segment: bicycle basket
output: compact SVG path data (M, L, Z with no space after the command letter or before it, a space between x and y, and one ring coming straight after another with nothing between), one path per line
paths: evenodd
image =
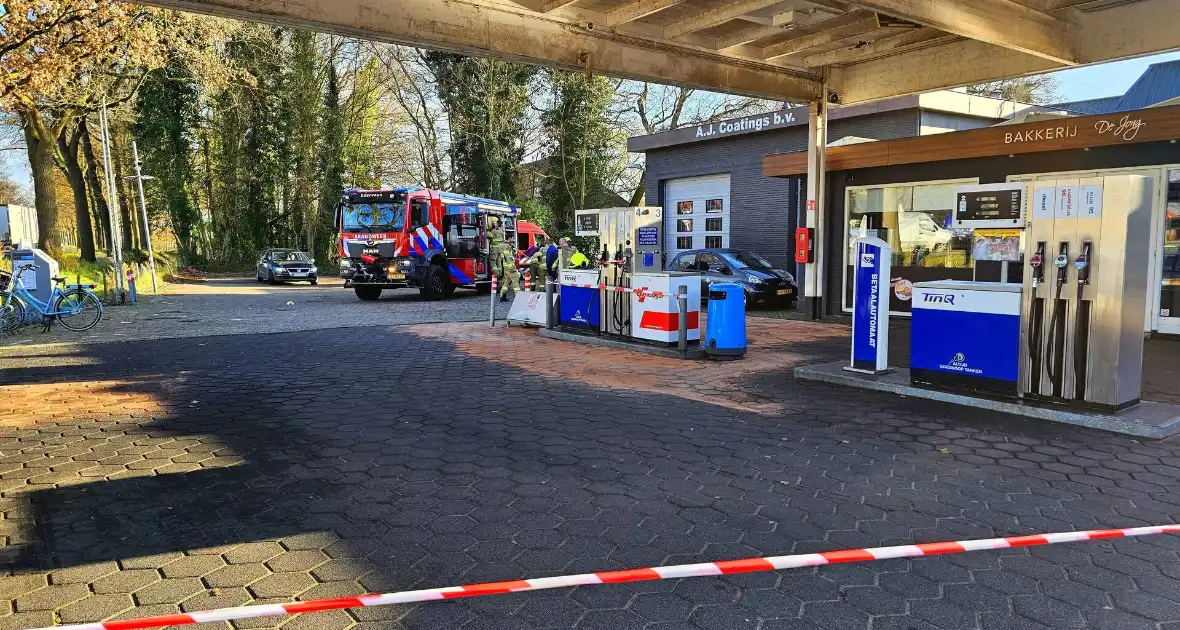
M5 291L9 289L12 283L12 275L6 271L0 270L0 291Z

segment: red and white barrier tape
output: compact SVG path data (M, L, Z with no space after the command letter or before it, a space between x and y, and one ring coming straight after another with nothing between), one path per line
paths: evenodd
M283 604L254 605L126 620L55 626L34 630L130 630L352 608L410 603L588 585L620 583L790 569L830 564L959 553L984 550L1045 545L1092 540L1130 537L1180 532L1180 524L1117 529L1054 533L999 538L858 549L795 555L744 559L519 580L380 594L375 594Z
M565 286L579 288L606 290L617 292L643 292L647 297L662 298L670 294L660 291L655 291L649 292L647 287L642 287L632 288L601 284L584 284L562 283L558 286Z

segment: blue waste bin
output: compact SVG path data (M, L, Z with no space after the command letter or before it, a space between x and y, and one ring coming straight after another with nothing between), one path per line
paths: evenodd
M745 312L745 296L744 289L741 285L729 283L717 283L710 286L707 315L705 352L712 358L724 360L741 358L746 352L747 346Z

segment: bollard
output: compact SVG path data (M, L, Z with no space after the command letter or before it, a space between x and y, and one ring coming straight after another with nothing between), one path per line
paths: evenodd
M490 304L489 325L493 327L495 326L497 289L496 275L492 273L490 280L491 285L490 298Z
M687 286L681 285L677 288L678 324L678 350L683 358L687 352Z
M554 307L554 283L548 277L547 272L545 275L545 290L546 326L547 329L554 329L556 317Z

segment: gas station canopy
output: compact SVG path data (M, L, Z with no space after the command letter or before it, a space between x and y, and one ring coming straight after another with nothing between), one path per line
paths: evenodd
M772 0L141 0L159 6L293 26L377 40L588 71L604 75L652 81L781 100L814 101L823 97L826 82L829 102L849 104L1166 51L1180 47L1180 0Z

